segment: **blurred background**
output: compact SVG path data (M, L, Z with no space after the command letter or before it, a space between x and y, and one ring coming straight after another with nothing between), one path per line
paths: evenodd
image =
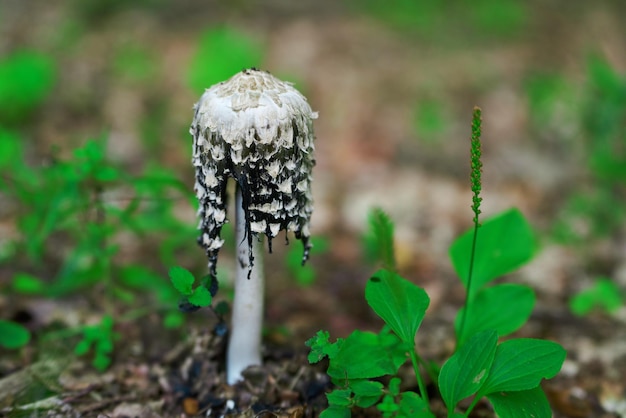
M520 208L536 229L540 251L534 261L514 278L536 287L543 309L566 311L569 298L602 277L609 278L617 295L626 284L626 228L624 223L626 176L626 4L622 0L584 1L559 0L391 1L366 0L236 1L160 0L3 0L0 4L0 280L2 318L48 323L60 307L41 298L74 296L80 306L117 313L119 300L136 307L151 293L163 305L172 304L166 270L177 263L202 276L207 262L196 241L190 126L193 105L207 87L249 67L258 67L295 84L319 114L316 129L315 208L311 227L317 244L308 270L299 269L300 246L277 247L268 262L276 277L268 277L268 323L305 339L321 327L343 337L355 328L378 328L362 296L364 284L375 267L369 263L363 237L370 209L381 206L396 223L396 247L399 269L408 278L426 288L432 299L431 310L451 319L445 304L461 305L463 292L446 256L452 240L471 225L469 178L469 140L471 113L475 104L483 109L483 212L486 217L514 206ZM225 283L234 267L228 247L218 262ZM179 326L185 320L170 311L170 325Z

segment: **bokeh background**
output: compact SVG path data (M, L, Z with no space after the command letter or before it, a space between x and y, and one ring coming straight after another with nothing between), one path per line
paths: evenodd
M47 323L61 307L48 301L47 296L72 296L80 308L96 316L103 310L126 311L115 307L120 299L139 304L132 290L168 286L167 269L177 263L201 275L207 262L196 242L190 127L193 106L205 88L247 67L258 67L294 83L320 115L316 123L315 209L312 226L317 248L305 273L296 267L301 248L276 246L269 263L268 324L302 341L321 327L343 337L356 327L370 329L380 327L362 297L364 284L375 267L368 260L363 237L370 209L381 206L396 223L396 249L400 272L429 291L432 313L450 321L464 294L446 255L451 241L471 225L469 178L469 125L474 105L483 109L483 212L486 217L514 206L522 211L537 231L539 253L533 262L512 277L537 289L541 319L556 327L563 315L571 320L567 301L600 278L609 278L619 299L612 318L620 325L626 317L620 293L626 285L626 227L624 223L626 180L626 5L622 0L578 1L565 0L385 1L369 0L237 1L159 0L2 0L0 7L0 165L4 188L0 195L0 310L7 319L27 311L32 330ZM68 177L46 171L58 161L89 158L90 152L116 166L119 173L88 190L84 211L58 209ZM579 326L558 336L543 328L539 336L555 337L580 358L594 358L598 340L611 337ZM133 221L91 236L84 226L103 206L124 211L133 201ZM227 247L218 264L225 283L231 274L233 258ZM93 250L112 243L116 246L104 266L94 259ZM110 302L84 290L110 290ZM169 297L165 289L156 299L165 304ZM626 359L626 350L621 346L615 356ZM83 148L89 139L102 148ZM155 181L127 180L131 176Z

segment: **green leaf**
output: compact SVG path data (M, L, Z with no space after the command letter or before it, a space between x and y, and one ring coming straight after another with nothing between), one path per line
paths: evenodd
M25 346L30 340L31 336L30 331L21 325L12 321L2 320L0 318L0 346L9 349L15 349Z
M169 276L173 285L176 289L180 293L185 296L189 296L193 294L193 290L192 287L195 279L192 273L185 269L176 265L175 267L170 268L169 272Z
M27 117L49 94L53 88L56 70L53 60L45 55L34 51L20 50L4 57L0 61L0 121L11 123L19 122Z
M526 418L531 417L544 418L548 418L552 416L550 405L541 387L536 387L528 390L509 392L498 392L487 395L487 397L493 406L498 416L510 418Z
M340 345L339 349L333 358L330 359L329 365L327 373L333 379L341 380L350 379L365 379L374 378L386 375L394 375L406 358L399 340L395 344L395 353L393 348L386 344L382 344L381 339L377 334L355 330ZM398 353L404 356L399 358Z
M430 411L428 403L424 401L421 397L414 392L408 391L402 393L401 399L399 405L400 408L397 416L400 418L435 418L435 415Z
M326 394L329 404L330 405L348 407L352 405L352 391L349 389L336 389L331 392Z
M167 313L163 320L163 326L168 329L173 329L181 327L185 321L184 315L179 312L174 311Z
M430 301L429 297L423 289L396 274L386 270L378 270L366 284L365 296L369 305L403 341L413 347L415 335L424 317Z
M400 394L400 388L401 380L397 377L393 377L390 381L388 387L389 391L392 395L397 396Z
M320 361L327 356L331 359L335 356L339 349L340 342L332 343L329 341L330 335L328 331L319 330L316 335L305 342L305 345L311 348L311 351L308 356L309 363L313 364Z
M571 310L574 314L582 316L587 314L596 308L603 309L610 313L614 313L622 306L623 302L620 289L613 281L607 278L600 278L589 288L584 290L576 295L570 300L569 305Z
M513 271L531 259L535 251L535 241L532 229L520 211L514 208L500 214L485 221L478 230L476 252L474 262L471 294L472 296L484 285L494 279ZM467 285L473 236L473 227L453 242L449 254L455 271L465 285Z
M378 396L382 394L383 388L383 384L379 382L375 381L357 379L350 382L350 388L356 396Z
M197 306L204 307L210 306L212 302L212 296L208 289L203 286L199 286L194 290L192 295L188 299L189 303Z
M90 351L91 345L91 341L87 339L83 339L78 342L74 349L74 353L78 356L81 356L86 354Z
M382 401L377 405L377 409L383 413L383 417L388 417L392 416L399 410L399 406L397 405L393 396L388 394L384 396Z
M529 318L535 303L535 296L533 290L527 286L512 284L503 284L481 289L470 302L463 335L459 335L459 329L465 307L460 310L455 321L458 345L462 345L469 336L485 330L492 329L497 331L500 337L507 335L519 329Z
M105 352L99 352L97 351L94 356L92 363L93 367L99 371L102 372L106 370L109 366L110 365L112 360L110 356Z
M329 405L331 406L320 413L320 418L351 418L351 410L349 407L345 407L334 405Z
M396 268L394 246L394 224L388 215L381 208L373 208L368 215L368 221L369 229L364 238L365 250L369 261L376 262L381 262L384 268L394 272Z
M558 373L566 356L566 351L557 343L550 341L535 339L514 339L502 343L498 346L489 375L480 392L484 395L497 392L518 391L527 390L537 387L543 378L550 379Z
M18 293L25 294L33 295L38 294L44 294L46 286L44 282L40 279L36 277L29 274L23 273L16 273L13 278L13 290Z
M363 408L367 408L376 404L379 400L383 393L383 386L381 382L366 380L351 380L349 386L354 394L354 402L356 406Z
M450 414L454 410L458 402L476 393L487 380L495 355L498 336L495 330L487 330L474 335L443 365L439 377L439 390Z

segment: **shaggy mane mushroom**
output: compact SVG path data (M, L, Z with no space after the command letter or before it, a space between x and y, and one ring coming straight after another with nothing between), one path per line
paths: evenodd
M270 253L272 240L281 231L291 231L304 243L303 263L307 260L311 246L309 226L312 209L311 187L314 149L312 120L318 115L312 111L305 97L289 83L281 81L267 72L249 68L206 90L194 108L194 116L190 131L193 137L193 163L196 173L195 190L200 204L198 214L201 233L198 242L206 251L210 276L216 284L216 265L219 251L224 242L220 237L221 228L227 221L227 179L232 178L237 182L235 202L236 214L237 262L231 331L227 356L227 379L230 385L241 379L241 372L249 366L261 364L260 351L264 291L261 234L267 237Z

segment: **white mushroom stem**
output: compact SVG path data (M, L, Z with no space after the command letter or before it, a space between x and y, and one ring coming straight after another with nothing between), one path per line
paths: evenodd
M236 219L235 226L236 232L237 254L235 285L235 295L232 310L231 332L227 355L227 383L233 385L239 380L243 380L242 373L249 366L262 364L260 351L264 302L264 281L262 257L262 242L258 241L256 236L253 240L253 254L254 262L251 272L249 265L249 255L248 238L246 234L246 221L243 205L241 189L237 187L235 203L236 209Z

